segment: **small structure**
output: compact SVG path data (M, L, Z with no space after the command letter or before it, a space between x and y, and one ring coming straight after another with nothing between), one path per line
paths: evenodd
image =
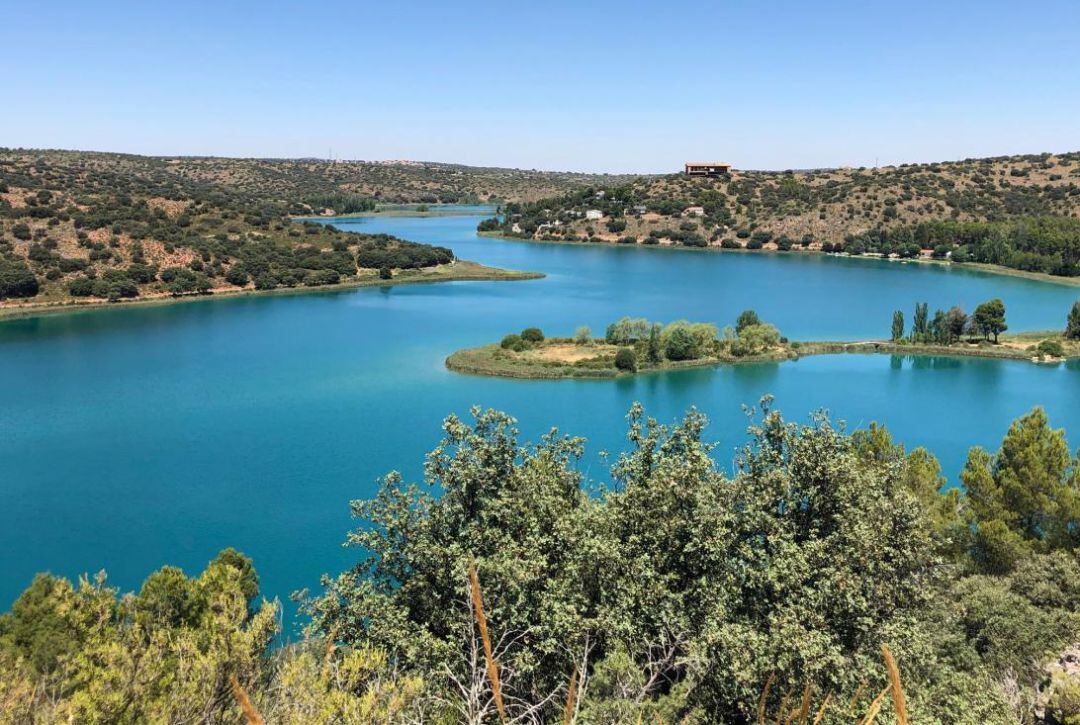
M604 215L601 210L593 209L588 209L585 214L585 218L588 220L598 220L602 219Z
M692 216L701 217L705 215L705 211L703 207L699 206L692 206L685 209L682 216Z
M712 177L726 175L730 173L732 167L730 163L718 161L711 161L707 162L687 162L685 165L685 174L689 176L703 176Z

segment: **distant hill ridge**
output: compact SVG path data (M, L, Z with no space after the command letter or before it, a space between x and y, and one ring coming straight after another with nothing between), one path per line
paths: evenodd
M534 201L507 204L502 218L482 223L481 230L529 239L779 250L841 251L854 254L873 253L899 257L934 256L959 262L977 262L1060 276L1080 276L1080 153L1009 156L875 168L769 172L733 171L730 175L706 178L678 174L639 177L629 182L598 185Z

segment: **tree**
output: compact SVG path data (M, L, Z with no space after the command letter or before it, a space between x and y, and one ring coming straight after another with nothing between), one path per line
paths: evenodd
M948 329L950 342L961 339L968 324L968 315L958 306L953 306L946 314L946 324Z
M1067 323L1064 335L1066 339L1076 340L1080 340L1080 299L1073 304L1067 319Z
M893 315L892 323L891 338L893 341L897 341L903 338L904 334L904 316L902 311L896 310Z
M760 324L760 320L756 312L751 309L749 309L742 312L738 317L736 323L736 332L740 332L745 328L754 325Z
M580 345L588 344L591 340L591 329L587 326L582 325L575 330L574 339L575 344Z
M995 298L978 306L975 310L973 315L974 323L987 340L993 334L995 344L998 342L998 335L1008 329L1005 319L1005 307L1001 299Z
M929 332L928 309L928 303L917 303L915 307L914 317L911 336L914 341L919 342L925 341Z
M760 354L774 347L780 343L780 333L772 324L762 323L743 328L731 348L732 353L737 356Z
M1045 410L1037 407L1011 425L998 452L992 456L980 447L971 450L961 478L966 490L977 538L975 559L984 570L1000 573L1008 570L1028 552L1075 547L1080 541L1080 468L1071 458L1063 431L1050 429Z
M646 345L646 356L648 361L652 364L657 364L661 361L663 354L661 339L661 325L658 323L653 323L650 327L649 334Z
M584 699L591 712L634 722L641 707L660 707L673 721L746 721L756 707L764 682L782 661L769 705L776 708L784 691L812 683L820 690L853 692L873 666L882 641L908 642L915 616L927 605L935 560L921 506L898 480L899 467L868 466L856 455L850 438L819 417L809 427L790 424L766 407L730 479L717 469L701 436L707 420L695 411L670 429L646 418L637 405L630 413L630 450L613 466L613 485L597 497L586 494L575 462L582 452L580 441L551 433L537 445L518 445L513 420L498 412L474 410L471 426L453 416L445 422L446 435L425 466L430 493L388 476L375 500L353 505L362 524L348 537L361 556L355 567L327 582L326 594L306 604L318 629L351 646L384 648L405 672L427 671L469 677L460 653L469 651L470 611L462 602L462 573L475 562L493 641L509 643L498 658L507 699L565 690L572 658L595 678ZM536 715L542 721L560 718L564 694ZM931 645L924 636L911 652Z
M637 360L635 352L632 348L624 347L617 351L614 361L615 367L620 370L634 372L637 370Z

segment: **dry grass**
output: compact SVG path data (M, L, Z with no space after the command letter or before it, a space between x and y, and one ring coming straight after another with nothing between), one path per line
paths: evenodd
M876 720L887 698L891 698L898 725L909 725L905 694L902 686L899 668L894 657L888 647L883 645L882 652L887 674L888 684L873 700L863 715L857 722L861 725L872 725ZM768 715L768 700L775 681L775 671L767 678L758 701L756 722L760 725L771 723L778 725L789 725L809 722L814 692L812 684L807 684L804 688L798 707L789 711L790 691L784 694L777 710L777 715L771 719ZM819 725L823 720L832 700L832 693L826 693L812 720L813 725ZM853 711L861 700L866 688L865 683L861 683L848 703L848 709Z
M235 674L230 676L230 683L233 694L241 709L248 725L264 725L265 722L251 701Z
M486 617L484 613L481 591L477 572L474 565L470 565L469 573L472 602L483 646L488 673L497 710L501 721L506 723L506 713L502 696L498 668L493 653L493 649L488 632Z

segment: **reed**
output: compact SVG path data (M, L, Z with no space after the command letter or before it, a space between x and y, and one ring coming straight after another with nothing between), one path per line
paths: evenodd
M899 670L894 656L886 645L882 645L882 653L885 661L891 688L894 708L897 719L898 725L907 725L908 721L906 707L906 701L901 682Z
M491 683L494 700L501 722L506 723L505 707L502 696L498 668L494 657L492 645L488 632L487 621L484 612L479 580L475 566L470 563L469 574L471 589L471 597L485 655L488 676Z
M265 722L251 701L247 693L240 683L235 674L230 675L230 683L233 694L239 705L244 715L247 725L265 725Z
M570 725L573 719L575 707L575 700L577 692L578 678L578 671L575 663L572 671L570 679L567 701L564 710L564 725Z

